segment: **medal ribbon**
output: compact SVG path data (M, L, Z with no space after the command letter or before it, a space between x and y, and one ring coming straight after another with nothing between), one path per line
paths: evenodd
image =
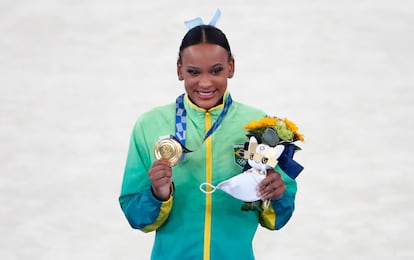
M185 147L186 139L186 111L184 105L184 93L176 99L176 124L175 128L176 132L174 137L183 147L184 152L193 152ZM205 136L202 141L202 143L218 128L228 111L232 103L232 99L229 93L224 106L224 107L221 113L210 129L207 132ZM184 153L183 156L184 158Z

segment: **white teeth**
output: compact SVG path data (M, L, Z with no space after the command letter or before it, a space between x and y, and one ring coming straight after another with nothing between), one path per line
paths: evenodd
M210 91L212 92L200 92L198 93L202 96L208 96L212 94L214 92Z

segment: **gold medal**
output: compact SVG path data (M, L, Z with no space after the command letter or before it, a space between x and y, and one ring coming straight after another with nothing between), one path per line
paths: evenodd
M158 141L155 146L154 151L155 157L157 160L161 159L165 159L169 161L172 165L173 166L177 164L181 158L183 151L181 144L179 143L175 140L171 138L166 138Z

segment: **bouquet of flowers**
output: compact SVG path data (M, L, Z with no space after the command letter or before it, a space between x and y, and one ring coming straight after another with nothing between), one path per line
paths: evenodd
M254 120L243 127L247 132L247 136L249 139L253 136L257 141L258 144L264 144L270 147L275 147L279 145L284 145L285 147L284 151L278 159L278 164L286 173L290 177L294 179L304 168L293 159L294 152L302 149L294 143L297 141L304 141L304 136L298 132L298 128L296 124L286 118L281 119L276 117L265 116L259 120ZM253 210L254 211L261 211L263 210L261 201L256 201L254 202L244 202L241 209L245 211ZM249 165L253 167L253 163L249 162Z
M273 147L280 144L290 144L294 145L296 151L302 149L293 142L300 141L304 142L304 136L298 132L298 128L296 124L286 118L281 119L276 117L265 116L259 120L254 120L248 124L244 126L244 129L248 131L247 136L249 137L254 136L258 141L258 143L263 143Z

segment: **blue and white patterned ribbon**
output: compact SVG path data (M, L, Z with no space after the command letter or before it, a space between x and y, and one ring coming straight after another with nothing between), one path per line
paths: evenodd
M184 105L184 98L185 94L181 94L176 100L176 117L175 134L174 138L183 146L185 152L193 152L185 147L186 141L186 111ZM203 137L202 143L217 129L223 120L229 109L232 103L232 99L230 93L225 102L224 107L221 113L210 129L207 132L204 138ZM184 158L184 153L183 156Z

